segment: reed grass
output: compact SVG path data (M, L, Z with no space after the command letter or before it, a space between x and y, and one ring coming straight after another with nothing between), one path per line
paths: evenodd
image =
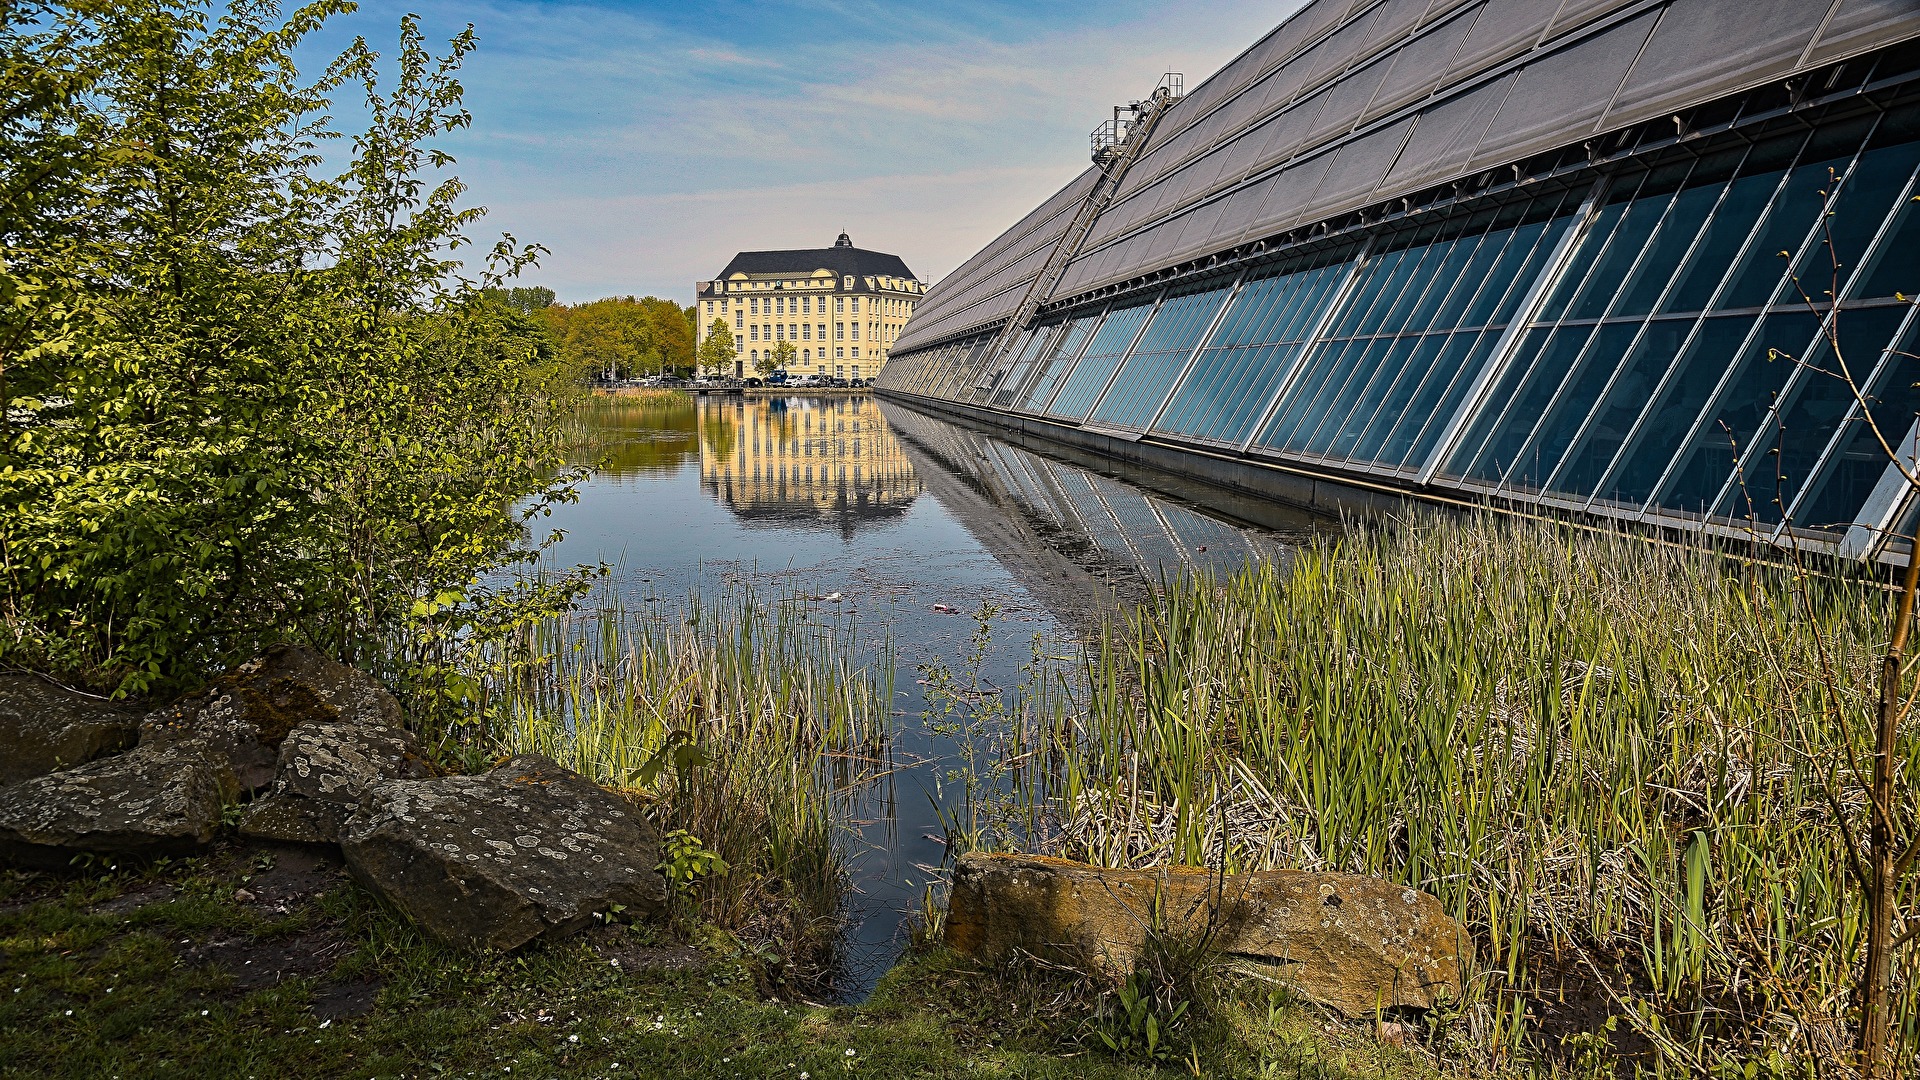
M636 612L604 593L571 618L539 620L523 626L491 652L485 709L506 752L538 752L642 802L663 830L686 829L730 864L729 871L704 883L695 895L701 917L729 930L802 978L823 972L846 892L844 816L835 809L877 769L890 715L892 664L891 641L862 642L852 619L830 615L800 597L769 598L747 588L730 588L717 597L689 596L684 603L646 604Z
M1600 999L1650 1046L1646 1063L1670 1073L1799 1074L1850 1059L1849 996L1863 950L1865 907L1848 879L1842 818L1860 828L1866 804L1847 767L1869 753L1875 664L1887 638L1888 602L1876 581L1759 566L1711 551L1479 517L1405 519L1309 541L1284 570L1255 566L1222 581L1184 577L1089 648L1085 711L1062 711L1028 738L1022 753L1045 766L1043 848L1100 864L1329 869L1377 874L1434 892L1477 938L1479 970L1466 1008L1473 1041L1493 1053L1557 1038L1527 1018L1568 985ZM1908 1062L1920 1055L1920 991L1910 976L1896 983L1895 1034ZM1902 744L1905 783L1920 775L1920 744L1909 729ZM1916 948L1910 942L1896 970L1911 972ZM1909 883L1900 909L1920 901Z

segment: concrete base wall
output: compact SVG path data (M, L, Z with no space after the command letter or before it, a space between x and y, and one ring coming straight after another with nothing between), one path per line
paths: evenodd
M1214 449L1180 445L1159 439L1129 439L1030 416L876 389L876 395L918 410L961 420L992 430L1015 444L1070 448L1101 460L1137 466L1228 490L1271 500L1327 516L1357 512L1375 515L1405 508L1411 501L1461 505L1458 501L1345 480L1294 466L1236 456Z

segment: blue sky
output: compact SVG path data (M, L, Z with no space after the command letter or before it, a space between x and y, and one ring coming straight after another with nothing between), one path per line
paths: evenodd
M359 12L335 21L312 45L316 55L359 34L390 55L402 13L418 12L431 42L443 42L471 21L481 44L461 74L475 125L447 142L474 202L490 208L476 240L504 231L552 250L526 281L551 286L566 301L648 292L688 302L693 281L715 274L736 249L825 246L844 228L860 246L899 253L923 279L937 280L1086 165L1086 134L1115 102L1144 96L1164 70L1183 70L1190 88L1300 6L1296 0L1169 4L1137 0L907 4L838 0L663 3L604 0L363 0Z

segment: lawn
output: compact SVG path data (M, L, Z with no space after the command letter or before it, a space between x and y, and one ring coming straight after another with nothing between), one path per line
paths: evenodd
M202 858L142 867L95 866L58 874L0 873L0 1074L11 1077L541 1077L1133 1077L1191 1074L1190 1053L1207 1076L1416 1078L1439 1075L1424 1050L1382 1046L1371 1028L1279 999L1247 979L1220 980L1204 1016L1174 1029L1174 1051L1159 1065L1121 1062L1098 1040L1095 1016L1108 996L1065 972L983 970L937 947L919 951L889 974L868 1003L826 1006L782 995L769 976L774 958L749 954L724 933L698 927L594 927L568 940L500 956L467 955L431 943L347 879L336 860L311 850L223 847Z

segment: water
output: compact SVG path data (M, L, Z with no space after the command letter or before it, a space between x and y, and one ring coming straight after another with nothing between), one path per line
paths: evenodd
M592 412L611 451L574 504L558 509L550 523L566 534L552 554L561 563L604 561L618 568L612 586L630 603L658 602L732 585L815 596L840 595L832 611L855 621L865 642L889 637L896 654L894 772L850 797L853 889L846 927L841 996L859 1000L900 954L903 917L918 910L925 888L940 878L946 853L937 807L957 808L954 741L928 730L919 668L937 657L958 669L984 603L993 636L981 672L994 686L1015 687L1038 642L1056 656L1108 614L1143 599L1155 582L1184 568L1228 571L1253 560L1284 559L1287 539L1317 524L1303 516L1252 500L1237 500L1157 475L1125 478L1009 443L997 437L869 396L706 397L672 404L613 401Z

